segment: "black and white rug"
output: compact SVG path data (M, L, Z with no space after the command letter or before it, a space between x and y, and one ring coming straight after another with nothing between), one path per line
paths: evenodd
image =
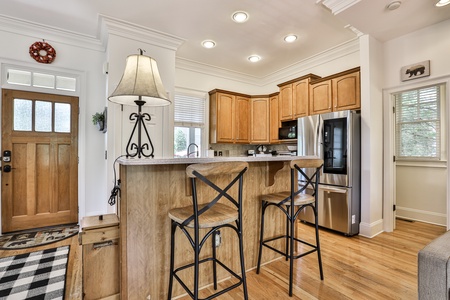
M66 273L69 250L69 246L64 246L60 247L8 257L0 258L0 299L10 300L25 299L64 299Z

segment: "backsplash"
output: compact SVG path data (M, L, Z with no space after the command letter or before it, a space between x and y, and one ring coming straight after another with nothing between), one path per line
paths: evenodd
M222 151L222 156L228 156L232 157L247 156L247 150L255 150L260 145L254 144L256 145L242 144L210 144L210 149L216 151ZM286 144L269 145L265 144L266 148L267 148L267 152L274 151L288 151L288 148Z

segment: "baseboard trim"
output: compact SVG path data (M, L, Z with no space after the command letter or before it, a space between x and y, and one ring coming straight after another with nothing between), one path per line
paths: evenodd
M397 206L396 209L396 216L399 218L423 222L437 225L446 226L447 222L447 218L446 214L427 211Z
M370 238L372 238L379 234L383 232L383 220L381 219L374 222L370 223L361 222L359 228L359 235Z

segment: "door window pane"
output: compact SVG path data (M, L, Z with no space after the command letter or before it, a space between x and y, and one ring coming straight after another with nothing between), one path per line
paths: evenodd
M32 129L32 101L30 100L18 99L14 99L13 108L14 119L13 124L13 130L18 131L31 131Z
M51 102L37 101L35 103L35 131L46 132L51 132L52 130L52 106Z
M49 88L54 89L55 87L55 76L53 75L38 73L34 73L33 76L33 86L38 87L45 88Z
M70 132L71 124L71 109L70 104L64 103L55 103L55 132L65 133L69 133Z
M7 73L7 81L9 84L22 85L27 86L31 86L31 72L18 70L14 70L10 69Z
M56 78L56 89L61 90L72 91L76 91L76 79L74 78L58 76Z

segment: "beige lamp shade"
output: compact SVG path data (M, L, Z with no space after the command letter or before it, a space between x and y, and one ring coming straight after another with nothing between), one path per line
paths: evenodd
M161 80L156 61L150 57L141 54L139 55L131 55L127 57L125 70L119 83L115 90L108 98L109 101L125 105L136 105L135 101L143 101L145 106L165 106L171 104Z

